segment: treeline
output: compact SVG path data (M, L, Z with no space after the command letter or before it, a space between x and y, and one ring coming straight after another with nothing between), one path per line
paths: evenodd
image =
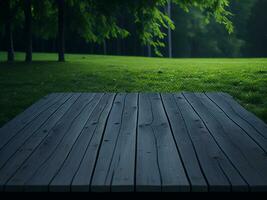
M23 50L25 51L25 62L32 62L33 40L33 33L37 33L35 35L41 39L44 39L46 35L50 33L50 31L47 26L46 29L43 29L42 24L39 24L39 28L45 32L34 30L33 24L36 20L37 23L45 23L52 27L52 24L44 21L44 18L48 19L48 16L56 18L49 13L53 6L57 11L58 15L57 32L57 37L58 43L57 48L59 61L64 61L64 46L65 36L64 38L65 18L64 14L65 8L65 0L57 0L52 3L47 4L45 3L49 1L23 0L0 0L0 16L2 32L2 43L5 44L5 49L7 52L7 61L14 61L15 57L14 52L14 46L16 50L20 50L20 46L23 46ZM47 8L44 6L48 6Z
M8 57L10 61L14 60L14 51L26 51L25 61L32 61L32 52L58 52L59 61L64 61L64 52L73 53L82 53L116 55L159 56L159 52L165 57L267 57L267 15L265 14L267 6L267 0L230 0L230 5L228 9L232 14L230 18L234 26L234 32L230 34L221 21L222 25L214 18L207 18L207 13L191 6L188 12L178 3L163 0L155 1L155 5L145 5L145 1L131 4L126 1L107 1L103 0L93 1L57 0L46 0L42 1L32 0L0 0L0 51L8 51ZM171 30L173 28L171 23L167 21L161 24L160 20L169 20L159 14L163 13L169 16L175 25L175 29ZM139 12L143 14L144 10L153 14L135 18ZM158 23L161 26L158 33L154 28ZM164 46L160 42L152 43L161 38ZM166 35L164 39L161 34ZM94 2L90 4L86 2Z
M230 36L223 26L211 20L207 25L203 16L198 10L193 10L189 13L183 12L175 12L176 8L172 9L173 19L176 25L176 28L173 32L173 53L175 57L267 57L267 16L266 12L267 8L267 0L231 0L229 9L233 15L230 18L234 26L234 32Z

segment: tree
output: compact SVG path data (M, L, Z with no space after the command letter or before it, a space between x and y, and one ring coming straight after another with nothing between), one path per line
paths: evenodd
M267 1L265 0L257 0L255 4L252 9L252 13L248 22L248 33L247 38L248 42L249 54L254 56L261 57L266 57L267 55L267 17L266 13Z
M25 61L27 62L31 62L32 60L32 5L31 0L24 0L24 6L25 24L25 54L26 52Z
M65 61L65 55L64 57L65 47L65 32L64 34L65 28L65 0L57 0L58 8L58 61L63 62Z
M169 2L177 5L181 8L188 12L190 7L198 7L205 16L206 20L209 20L213 16L217 22L224 24L227 30L231 32L233 28L228 16L231 14L225 9L228 5L228 0L208 0L204 1L194 0L190 1L172 0L173 1L165 0L153 0L149 1L145 0L128 1L122 0L93 0L89 1L83 0L71 0L66 2L66 6L71 8L71 11L67 9L71 14L71 18L66 19L70 27L74 28L79 34L89 42L96 42L102 45L104 41L113 38L124 38L132 34L125 26L119 24L118 17L122 11L126 14L134 17L131 23L136 24L138 34L142 44L154 50L157 55L161 55L159 48L164 46L163 40L166 35L162 30L162 27L168 29L174 29L174 25L167 13L162 12Z
M103 42L103 54L106 55L107 55L107 43L105 39Z
M167 12L164 12L164 8L168 5L169 0L137 0L133 1L117 0L59 0L55 1L49 0L39 1L23 0L24 4L25 22L25 29L27 45L27 60L31 60L32 42L31 36L34 26L34 23L32 28L32 20L40 19L39 14L36 10L35 3L40 2L39 4L52 4L51 10L57 11L57 17L52 14L47 14L44 26L48 23L50 27L56 26L55 23L49 23L53 18L57 19L58 35L58 44L59 60L64 61L64 55L65 45L64 41L65 35L64 33L66 28L66 34L70 35L71 32L80 37L84 38L86 42L97 43L102 46L105 41L110 41L112 38L121 39L134 35L138 37L144 47L150 47L157 55L161 55L160 49L164 46L164 39L167 35L164 29L168 30L174 29L174 25ZM172 5L176 5L186 11L193 7L198 8L203 14L206 20L210 20L213 16L217 22L224 24L228 31L232 31L232 25L228 18L230 14L226 9L228 6L228 0L207 0L203 1L197 0L186 1L178 0L171 0ZM130 19L127 23L121 23L119 17L123 18L121 13L125 16ZM68 24L67 28L64 26L65 20ZM33 34L37 34L38 30L34 30ZM49 27L45 32L51 32ZM134 33L131 27L135 27ZM121 43L125 44L125 40ZM41 35L38 37L45 37Z
M162 30L162 27L168 29L174 29L174 25L167 13L163 13L161 10L168 4L168 0L157 0L151 1L141 2L141 6L139 5L135 11L136 12L135 16L136 16L135 22L139 25L140 34L140 38L143 44L153 47L153 48L157 55L161 55L159 48L164 47L164 43L162 42L166 35ZM188 12L190 8L195 7L199 9L204 15L207 21L214 17L217 22L225 25L226 29L230 32L234 31L233 30L232 24L228 18L230 14L226 9L228 5L228 0L208 0L204 1L194 0L190 1L172 0L172 3L177 5L184 10Z
M5 26L6 34L7 49L8 55L8 59L6 59L10 62L14 61L14 52L13 41L12 24L13 17L12 13L12 9L10 3L10 1L6 1L7 16L5 17L7 17Z
M237 57L244 56L243 50L247 49L246 44L248 40L244 38L247 33L248 29L246 25L251 12L251 7L255 2L255 0L232 0L229 5L229 11L234 14L229 15L229 18L232 22L235 29L230 35L225 28L216 22L216 20L212 18L207 22L205 17L205 13L198 9L191 8L189 13L182 10L176 5L172 5L172 19L176 26L176 27L172 34L173 38L173 53L174 57Z
M3 16L0 17L4 19L5 29L5 37L7 52L7 61L10 62L14 61L14 54L13 39L12 22L14 18L14 14L15 10L12 6L11 2L6 0L7 1L2 1L0 5L3 9L3 13L2 11Z
M168 25L168 50L169 58L172 58L172 31L170 25ZM168 2L167 9L168 16L171 20L171 1L169 0Z

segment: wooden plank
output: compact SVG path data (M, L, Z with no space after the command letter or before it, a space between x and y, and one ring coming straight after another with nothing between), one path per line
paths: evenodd
M89 187L95 164L98 154L101 143L103 137L103 133L106 126L106 122L108 117L110 114L111 108L113 104L114 100L114 95L111 103L110 101L110 104L108 104L107 110L104 111L107 112L103 115L107 116L99 122L100 125L95 132L95 133L92 138L90 144L87 149L83 159L81 163L80 164L79 169L75 175L75 176L72 181L71 186L71 190L73 191L77 191L79 192L84 191L88 192L89 191Z
M189 179L191 187L191 191L196 192L208 191L208 186L204 176L199 165L197 154L192 141L189 135L186 124L185 120L181 112L179 107L176 102L173 94L162 94L162 99L170 124L175 140L183 162L184 168L186 169L187 175Z
M264 134L259 131L246 119L241 117L225 99L221 94L217 93L206 93L207 97L221 109L227 116L230 119L236 124L253 140L266 152L267 152L267 132Z
M74 146L82 135L84 129L92 113L100 101L104 94L97 93L93 99L85 108L74 121L72 126L67 132L64 137L51 156L42 165L34 174L25 184L25 185L29 186L26 191L46 191L54 176L57 174L64 162L69 156Z
M266 124L243 108L228 95L223 93L204 93L162 94L119 94L115 98L115 94L60 94L53 94L38 102L0 129L0 191L136 191L259 191L267 191L267 131Z
M14 148L16 151L14 155L5 163L3 162L4 163L0 169L0 185L3 186L9 179L19 168L22 163L27 159L43 140L43 139L47 137L47 136L50 131L56 124L66 112L70 107L77 99L80 95L81 94L73 94L70 99L67 100L64 104L60 106L56 112L51 115L51 116L45 124L41 126L39 130L35 132L35 134L30 137L22 146L18 148ZM1 161L4 157L4 154L3 157L1 155ZM9 149L12 150L12 147Z
M53 153L64 138L67 133L69 134L74 132L78 129L80 129L81 125L77 120L82 111L88 107L95 96L95 94L82 94L80 97L66 114L49 133L49 135L34 152L23 164L6 184L4 189L7 191L11 191L13 190L18 191L25 190L25 184L34 174L38 169ZM32 189L38 189L36 184ZM40 189L44 189L42 185Z
M229 94L225 93L219 93L223 100L224 99L235 112L241 118L248 123L254 128L265 138L267 138L267 124L266 124L260 119L252 113L248 111L235 101Z
M41 99L21 113L13 119L0 128L0 149L2 149L9 141L11 139L17 135L23 128L30 124L32 120L33 120L39 115L43 112L47 110L50 106L52 106L64 96L64 94L57 94L53 93L53 94L48 95Z
M104 135L103 142L99 154L95 169L93 176L91 187L91 191L118 191L122 192L129 191L134 191L135 158L136 135L137 115L137 94L119 94L116 99L108 121Z
M96 153L94 154L99 146L100 142L105 126L115 95L116 94L105 94L90 116L79 138L75 144L72 150L62 166L59 172L55 176L51 182L49 186L49 191L63 192L64 191L70 191L72 186L72 191L83 191L83 189L87 189L89 192L89 184L91 177L96 156ZM87 183L81 181L85 179L80 179L80 176L88 178L89 180ZM82 171L79 174L78 170ZM91 156L89 160L88 155Z
M198 160L209 186L209 191L231 191L231 184L229 178L231 179L233 177L242 184L244 182L227 158L216 143L206 127L202 120L197 114L186 100L181 94L175 95L175 99L185 121L189 135L194 146L195 150Z
M44 125L51 115L56 112L58 108L68 100L71 96L71 94L67 94L57 102L50 107L45 111L43 112L38 116L27 126L17 134L15 138L10 139L8 143L0 150L0 168L4 167L3 166L7 161L20 147L22 145L37 131L41 128L40 127Z
M188 191L191 189L188 181L172 135L164 109L159 94L140 94L139 101L138 129L137 142L136 180L136 191Z
M267 183L266 181L267 173L266 169L267 163L267 157L263 150L238 126L227 117L224 112L219 109L205 94L185 94L186 97L205 122L205 124L209 129L214 138L220 147L225 153L231 162L249 185L250 189L254 191L257 190L266 190ZM230 179L234 189L237 188L241 189L244 187L238 183L235 178Z
M138 94L134 93L136 94L131 94L127 95L125 102L125 107L123 113L121 128L121 133L119 136L117 146L114 153L113 160L113 165L110 166L113 171L112 176L112 180L111 191L119 192L123 191L124 192L134 191L135 177L135 168L136 146L136 140L137 124L138 98Z
M116 96L110 115L108 119L105 131L104 136L105 139L103 139L97 160L90 187L91 187L91 191L109 191L110 187L110 183L106 182L105 182L109 167L113 157L109 156L110 152L112 156L113 150L115 147L118 135L119 131L120 132L122 117L123 110L125 105L125 101L126 95L121 93Z

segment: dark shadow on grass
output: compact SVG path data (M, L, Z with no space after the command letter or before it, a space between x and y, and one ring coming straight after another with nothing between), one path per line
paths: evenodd
M28 62L22 61L18 61L10 62L4 61L0 61L0 66L3 65L7 65L11 66L16 65L29 65L42 64L42 65L49 64L61 64L68 63L68 61L62 62L55 61L45 60L40 60L36 61Z

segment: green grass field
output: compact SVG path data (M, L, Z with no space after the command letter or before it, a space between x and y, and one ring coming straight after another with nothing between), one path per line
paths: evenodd
M18 52L16 55L17 62L9 64L4 61L6 57L5 53L0 53L0 88L1 92L0 97L0 126L15 116L37 100L43 96L52 92L169 92L192 91L222 91L231 94L240 103L245 107L267 122L267 58L257 59L174 59L131 57L107 56L85 55L66 55L67 62L63 63L56 62L57 58L57 54L45 54L37 53L33 55L34 62L27 64L23 62L24 54Z

